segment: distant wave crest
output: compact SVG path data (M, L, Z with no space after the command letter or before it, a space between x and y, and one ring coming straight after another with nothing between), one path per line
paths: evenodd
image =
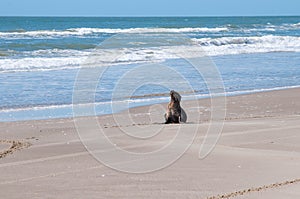
M201 27L197 28L136 28L122 29L100 28L74 28L63 30L46 30L26 31L22 30L21 32L20 30L5 32L0 32L0 38L11 38L34 37L36 38L43 37L74 36L79 36L90 35L100 33L114 34L123 33L178 33L205 32L209 33L214 32L219 32L228 31L228 28L224 27L209 28L207 27Z
M299 23L274 25L270 24L261 24L258 26L254 25L249 27L238 26L230 24L225 25L220 27L192 27L170 28L156 27L134 28L90 28L86 27L76 28L71 28L63 30L37 30L27 31L23 29L19 29L0 32L0 38L6 38L11 39L18 38L46 38L57 37L80 36L86 36L96 34L108 34L131 33L211 33L234 32L239 32L243 33L248 32L274 32L278 30L296 30L300 29L300 21Z

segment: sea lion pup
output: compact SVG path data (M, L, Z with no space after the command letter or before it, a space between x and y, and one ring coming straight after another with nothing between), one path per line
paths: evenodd
M186 122L186 115L185 111L181 108L180 104L181 98L180 94L173 90L172 91L171 89L170 94L171 99L168 105L167 111L166 112L164 116L165 118L165 124L174 123L179 123L180 121L185 122Z

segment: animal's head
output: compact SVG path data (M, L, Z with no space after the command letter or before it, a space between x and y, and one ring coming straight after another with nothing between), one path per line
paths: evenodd
M181 101L181 97L180 94L173 90L171 90L170 93L171 98L173 101L180 102Z

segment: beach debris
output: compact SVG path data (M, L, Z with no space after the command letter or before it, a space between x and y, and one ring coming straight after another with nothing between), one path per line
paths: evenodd
M22 149L27 148L32 145L28 142L13 140L0 140L0 144L2 143L6 144L10 144L11 146L7 149L3 151L0 151L0 159L3 158L8 155L14 153L14 152Z
M258 192L266 190L275 188L284 186L289 185L300 182L300 177L299 179L289 180L291 181L286 181L278 183L275 183L254 188L250 188L234 192L220 195L208 197L207 199L227 199L232 198L246 194L253 192Z

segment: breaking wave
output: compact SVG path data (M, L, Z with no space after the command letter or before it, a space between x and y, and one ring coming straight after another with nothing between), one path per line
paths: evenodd
M151 62L159 62L168 59L173 59L177 57L173 55L179 50L183 50L191 48L190 46L160 46L162 47L142 48L130 48L116 49L109 51L102 51L101 49L91 50L73 50L69 49L65 50L57 49L30 51L23 53L25 57L19 58L0 58L0 72L11 72L26 71L49 70L72 69L83 67L92 67L112 65ZM236 54L255 53L282 52L300 52L300 37L288 36L280 36L266 35L268 36L254 37L232 37L210 38L192 39L197 45L201 46L206 55L212 56ZM117 53L120 55L118 59L111 60L110 57L112 53ZM94 56L100 56L102 60L96 59L90 59Z
M202 27L204 28L136 28L122 29L100 28L74 28L63 30L47 30L25 31L18 31L20 30L5 32L0 32L0 38L30 38L34 37L35 38L54 37L83 36L96 34L103 33L109 34L128 33L190 33L194 32L198 33L201 32L205 33L205 32L209 33L220 32L228 31L228 28L224 27L220 27L212 28Z

